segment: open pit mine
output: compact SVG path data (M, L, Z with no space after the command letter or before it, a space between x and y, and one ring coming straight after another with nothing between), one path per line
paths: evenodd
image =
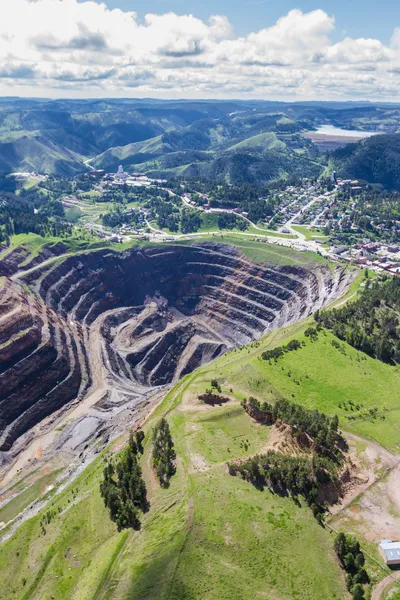
M257 264L247 259L237 249L212 243L193 245L157 245L117 252L103 249L74 255L49 256L43 253L30 261L17 253L7 255L7 263L1 264L0 310L0 458L5 468L40 441L40 456L50 456L59 451L82 462L105 446L110 439L143 417L168 386L197 367L240 345L247 344L273 329L298 321L345 293L354 274L339 267L321 263L311 268Z

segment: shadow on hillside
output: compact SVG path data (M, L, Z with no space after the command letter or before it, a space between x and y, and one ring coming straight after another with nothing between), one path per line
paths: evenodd
M132 583L131 590L127 597L130 600L152 600L159 597L168 597L169 600L198 600L198 596L193 590L189 590L186 584L177 573L178 569L179 559L182 552L182 537L179 535L179 539L173 540L171 545L167 539L161 550L153 554L142 566Z

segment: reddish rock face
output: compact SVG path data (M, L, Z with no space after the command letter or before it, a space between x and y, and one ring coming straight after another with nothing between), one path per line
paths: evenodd
M165 245L120 253L103 250L69 257L59 261L36 259L36 264L29 264L21 270L21 260L7 262L7 275L18 272L14 282L7 278L0 292L0 449L8 450L17 438L44 418L73 400L83 398L89 387L101 377L111 391L121 396L139 393L145 388L168 384L233 347L247 343L273 329L305 317L345 291L352 276L338 267L333 271L325 264L309 270L301 267L254 264L234 249L221 245L208 243L194 246Z

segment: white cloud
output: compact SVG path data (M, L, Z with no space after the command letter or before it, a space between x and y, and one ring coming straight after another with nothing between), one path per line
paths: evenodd
M245 37L235 37L233 29L225 15L214 15L206 22L192 15L162 14L147 14L142 22L134 11L109 10L105 4L92 0L13 0L8 2L0 0L0 93L13 93L65 95L155 95L175 97L242 97L341 98L356 97L388 99L396 97L400 90L400 27L394 30L390 47L375 39L354 39L346 37L335 43L331 40L335 25L334 18L321 9L305 13L296 9L283 16L274 24L268 24Z

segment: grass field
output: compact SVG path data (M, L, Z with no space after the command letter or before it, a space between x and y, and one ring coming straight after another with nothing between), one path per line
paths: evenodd
M240 350L236 350L220 358L213 366L237 393L239 398L243 395L253 395L265 399L272 398L277 394L281 394L311 408L316 408L328 414L338 414L341 426L346 430L352 431L377 442L393 451L400 450L400 409L396 392L400 387L400 368L391 366L371 358L341 341L339 349L332 345L332 340L338 341L328 330L320 333L318 341L312 342L303 335L306 325L302 323L270 334L259 346L257 342ZM281 345L293 338L304 341L306 345L298 351L287 353L275 363L263 360L258 356L264 348ZM376 417L368 413L368 409L376 407Z
M327 242L329 238L328 236L324 235L323 231L318 229L310 229L309 227L300 225L292 225L292 228L305 236L306 241L311 241L315 240L318 241Z
M275 264L294 264L308 266L321 263L328 263L325 258L315 253L309 252L301 252L294 249L265 242L260 242L254 241L249 237L246 238L229 234L216 234L211 241L217 241L221 243L234 246L240 249L247 257L256 262L263 262ZM209 237L204 236L204 238L198 237L196 241L210 241Z
M276 237L285 239L294 239L295 236L288 234L282 234L266 228L261 227L257 228L247 222L248 226L247 230L242 231L238 229L221 229L218 225L218 213L202 213L202 223L197 233L220 233L226 235L241 235L244 240L249 233L259 237ZM181 231L173 232L166 227L159 229L157 222L153 220L151 224L154 228L173 236L176 235L181 235Z
M80 207L76 206L72 206L70 207L65 209L65 219L70 222L74 223L80 219L84 214Z
M151 445L147 442L142 462L151 508L144 517L142 531L118 533L108 517L97 489L102 468L102 457L96 460L72 486L50 503L54 516L44 533L40 525L40 515L23 524L11 540L0 548L0 585L6 599L54 598L89 600L104 598L123 599L164 598L170 600L220 600L243 600L263 597L287 600L341 600L344 596L344 580L333 553L331 536L317 524L308 508L296 505L290 499L259 491L245 481L227 475L225 460L263 450L269 431L252 423L236 401L221 408L204 407L193 401L192 385L205 384L203 373L185 377L167 396L146 427L147 440L152 426L160 415L167 413L178 455L177 472L167 489L160 488L150 467ZM246 451L243 440L249 445Z
M55 237L49 236L43 237L33 233L13 235L11 239L11 246L1 255L3 256L14 249L19 246L23 246L29 250L31 258L35 257L42 250L44 246L59 243L65 244L67 248L66 252L78 252L83 250L94 249L102 246L107 247L107 243L101 241L85 232L85 236L67 237L69 238Z

